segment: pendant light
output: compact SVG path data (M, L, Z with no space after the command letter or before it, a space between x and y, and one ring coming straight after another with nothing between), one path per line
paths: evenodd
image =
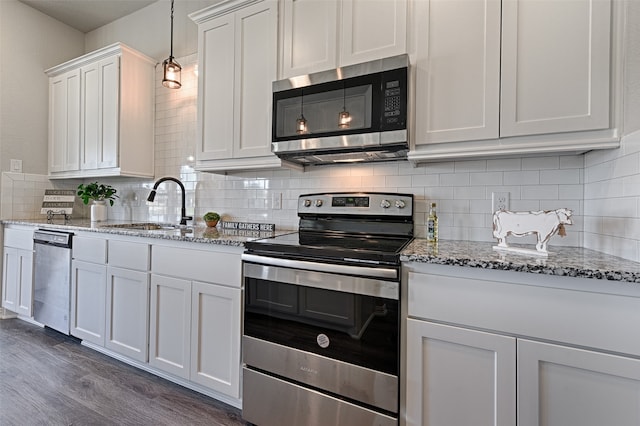
M162 82L163 86L173 89L177 89L181 87L181 67L179 63L174 60L173 53L173 28L174 6L174 0L171 0L171 41L170 54L169 58L163 61L163 78Z
M346 109L346 90L343 84L343 109L339 114L339 128L342 129L346 129L350 127L350 125L351 119L350 114Z
M301 92L301 112L300 116L296 121L296 133L298 134L302 134L307 133L307 121L303 114L303 92Z

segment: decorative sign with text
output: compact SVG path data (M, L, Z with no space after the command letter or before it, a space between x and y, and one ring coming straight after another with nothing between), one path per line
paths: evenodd
M75 202L75 190L57 189L46 189L41 208L41 214L47 214L51 212L54 214L62 214L71 215L73 211L73 207Z
M259 223L236 222L226 221L222 221L221 224L222 229L240 230L255 231L268 231L272 232L275 231L275 224Z

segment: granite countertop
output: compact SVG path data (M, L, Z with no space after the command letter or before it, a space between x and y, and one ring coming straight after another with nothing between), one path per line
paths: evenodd
M435 245L424 239L415 239L401 254L401 261L426 263L487 269L502 270L560 276L609 280L636 283L640 283L640 263L588 249L572 247L549 247L550 253L548 257L540 257L493 250L494 242L481 242L442 240Z
M116 235L122 235L169 240L235 246L242 247L245 242L295 232L295 230L283 230L271 232L246 230L232 230L202 226L191 226L182 228L149 230L113 227L119 225L135 223L148 223L144 221L127 222L123 221L112 221L93 223L86 219L73 219L66 223L59 221L50 224L45 220L2 220L2 223L32 226L51 229L92 232Z
M520 272L549 275L608 280L635 283L640 283L640 263L605 254L594 250L572 247L550 247L550 255L546 257L533 256L493 250L494 242L484 242L440 240L436 246L418 237L402 251L400 260L404 262L414 262ZM73 219L67 224L57 221L51 224L44 220L21 220L3 220L2 223L43 227L54 229L83 231L117 235L123 235L179 241L235 246L241 247L248 241L296 232L295 230L281 230L273 232L242 230L231 230L199 226L166 230L149 230L131 229L105 226L124 224L132 222L112 221L93 224L88 219ZM145 223L143 220L134 223Z

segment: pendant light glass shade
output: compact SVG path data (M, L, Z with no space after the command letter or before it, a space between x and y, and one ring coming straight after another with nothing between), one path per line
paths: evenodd
M181 67L177 61L176 62L172 56L167 59L163 61L163 76L162 85L168 88L176 89L181 87Z
M177 89L181 87L181 66L174 60L173 53L173 28L174 6L174 0L171 0L171 37L170 56L163 63L163 78L162 82L163 86L173 89Z

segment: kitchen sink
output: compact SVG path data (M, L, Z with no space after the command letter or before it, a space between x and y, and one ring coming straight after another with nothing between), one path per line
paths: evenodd
M166 224L158 223L148 223L134 223L116 224L102 225L103 228L123 229L124 230L130 229L131 230L140 230L151 231L155 230L168 231L180 229L179 225Z

